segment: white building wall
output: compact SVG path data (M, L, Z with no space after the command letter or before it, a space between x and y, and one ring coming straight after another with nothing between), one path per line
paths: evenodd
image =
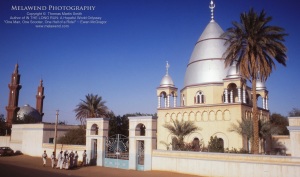
M24 154L32 156L41 156L44 150L42 145L44 144L42 143L48 143L50 138L54 138L55 126L54 124L47 124L42 123L38 124L13 124L12 127L12 131L10 143L10 147L16 152L17 151L21 152ZM57 137L58 139L62 136L70 129L76 128L79 126L67 125L58 125L57 132Z

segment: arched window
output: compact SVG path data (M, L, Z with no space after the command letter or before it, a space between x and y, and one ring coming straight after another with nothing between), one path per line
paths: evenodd
M218 146L223 149L224 149L224 140L222 138L218 138Z
M199 91L196 93L196 96L195 103L198 104L204 103L204 96L203 92Z
M91 127L91 129L90 134L93 135L98 135L98 129L99 129L97 124L93 124Z
M192 150L195 151L200 151L200 145L201 147L200 143L200 140L196 137L195 137L192 142Z
M135 131L135 135L138 136L145 136L145 132L146 128L144 124L141 123L137 125Z

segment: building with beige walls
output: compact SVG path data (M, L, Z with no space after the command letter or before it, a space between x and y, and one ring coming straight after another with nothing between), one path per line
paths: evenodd
M203 130L192 134L184 140L189 143L195 139L202 140L206 147L211 136L216 136L223 142L224 148L248 149L249 145L246 138L234 132L229 132L228 129L231 125L243 120L252 118L252 99L251 101L252 88L247 85L247 81L239 74L239 69L234 62L230 67L225 67L223 54L226 50L225 42L225 38L221 37L224 32L214 18L213 13L215 5L211 0L210 8L212 13L210 21L196 42L194 49L188 62L185 75L183 88L179 91L168 72L170 66L168 61L166 67L166 73L163 77L160 84L157 88L158 106L157 110L158 120L157 133L158 145L158 149L166 149L165 145L160 142L172 143L172 136L163 125L170 123L172 119L196 122L194 123ZM258 110L260 119L269 119L268 100L268 92L264 83L258 80L257 85L258 103L260 103Z

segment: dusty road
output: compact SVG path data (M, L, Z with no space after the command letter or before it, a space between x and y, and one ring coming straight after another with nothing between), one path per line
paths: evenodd
M42 167L42 158L34 157L23 155L17 155L19 156L0 157L0 176L3 177L65 177L69 176L74 177L198 177L200 176L189 175L169 172L155 171L142 171L126 170L111 168L91 166L78 168L73 170L68 170L52 169L50 159L47 159L47 163L46 167Z

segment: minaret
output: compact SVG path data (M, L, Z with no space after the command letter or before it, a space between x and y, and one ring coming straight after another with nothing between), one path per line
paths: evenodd
M44 94L43 80L40 80L40 85L38 86L36 98L36 110L40 113L41 117L42 118L44 114L43 111L43 101L45 97Z
M12 125L12 121L14 117L16 117L17 112L19 108L18 107L19 92L22 87L20 84L20 75L18 71L18 63L17 65L16 63L14 72L12 74L11 79L11 83L9 84L8 85L10 92L9 90L9 95L8 106L6 107L7 113L7 117L6 121L8 126L10 126Z

